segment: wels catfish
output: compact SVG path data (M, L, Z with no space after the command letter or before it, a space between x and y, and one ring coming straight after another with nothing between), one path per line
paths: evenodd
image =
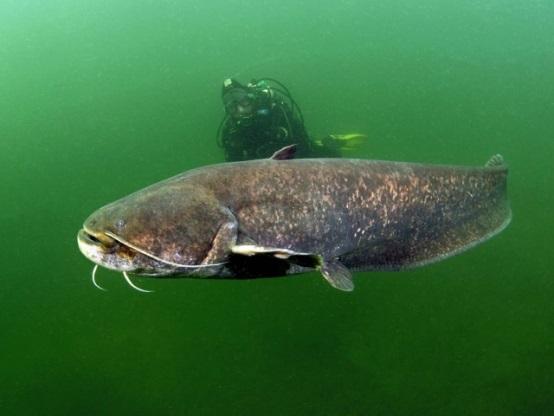
M240 278L273 277L318 270L333 287L347 291L354 289L351 271L386 270L401 270L438 261L466 250L502 231L510 223L511 213L507 196L507 168L500 155L493 156L484 167L445 166L397 162L348 159L293 159L294 147L289 146L277 152L269 159L212 165L192 170L148 187L101 208L89 217L78 234L78 244L83 254L99 266L123 272L129 282L128 275Z

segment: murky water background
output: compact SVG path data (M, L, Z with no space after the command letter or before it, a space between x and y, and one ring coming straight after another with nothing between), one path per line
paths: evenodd
M129 1L5 0L0 3L0 209L2 282L0 293L0 412L4 415L70 414L313 415L541 415L554 413L553 173L552 169L554 118L554 3L545 1L305 1ZM223 160L214 135L223 113L219 97L222 78L234 75L244 82L253 77L273 76L287 85L302 108L311 134L361 132L369 135L368 143L350 154L354 157L457 164L482 164L494 153L502 153L510 166L510 192L514 213L512 225L500 236L456 258L408 273L357 273L355 291L349 295L332 289L315 273L296 279L266 279L240 282L136 279L138 284L157 292L147 295L131 290L117 273L99 271L98 280L110 291L101 293L89 282L92 265L78 252L75 235L85 217L101 205L183 170Z

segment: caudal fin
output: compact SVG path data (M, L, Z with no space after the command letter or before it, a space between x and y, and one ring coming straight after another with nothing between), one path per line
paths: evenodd
M503 157L499 154L495 154L485 163L485 167L494 167L505 166L505 162Z

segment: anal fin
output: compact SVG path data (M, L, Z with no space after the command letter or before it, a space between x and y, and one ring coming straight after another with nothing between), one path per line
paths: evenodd
M338 260L330 261L323 260L320 265L319 268L323 276L328 282L332 286L337 289L344 291L353 291L354 285L350 271L342 264Z

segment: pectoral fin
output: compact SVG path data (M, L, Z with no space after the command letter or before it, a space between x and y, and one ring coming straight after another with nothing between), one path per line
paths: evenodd
M259 254L268 254L280 259L287 259L292 256L311 256L311 253L302 253L287 249L261 246L250 244L243 244L241 245L236 245L231 248L231 251L235 254L243 255L248 256L253 256Z
M237 237L237 229L238 227L236 222L231 221L221 225L213 239L211 248L201 263L203 265L207 265L224 261L228 254L231 247L235 244Z
M305 267L318 269L331 286L342 291L351 291L355 288L350 271L337 260L325 260L320 256L313 253L308 253L298 252L288 249L261 246L253 244L240 244L232 247L231 252L237 255L246 256L267 255L272 256L278 259L286 260L291 263Z
M352 291L354 288L354 284L352 280L352 276L349 270L337 260L322 260L321 264L318 267L322 274L325 279L335 288L344 291Z

